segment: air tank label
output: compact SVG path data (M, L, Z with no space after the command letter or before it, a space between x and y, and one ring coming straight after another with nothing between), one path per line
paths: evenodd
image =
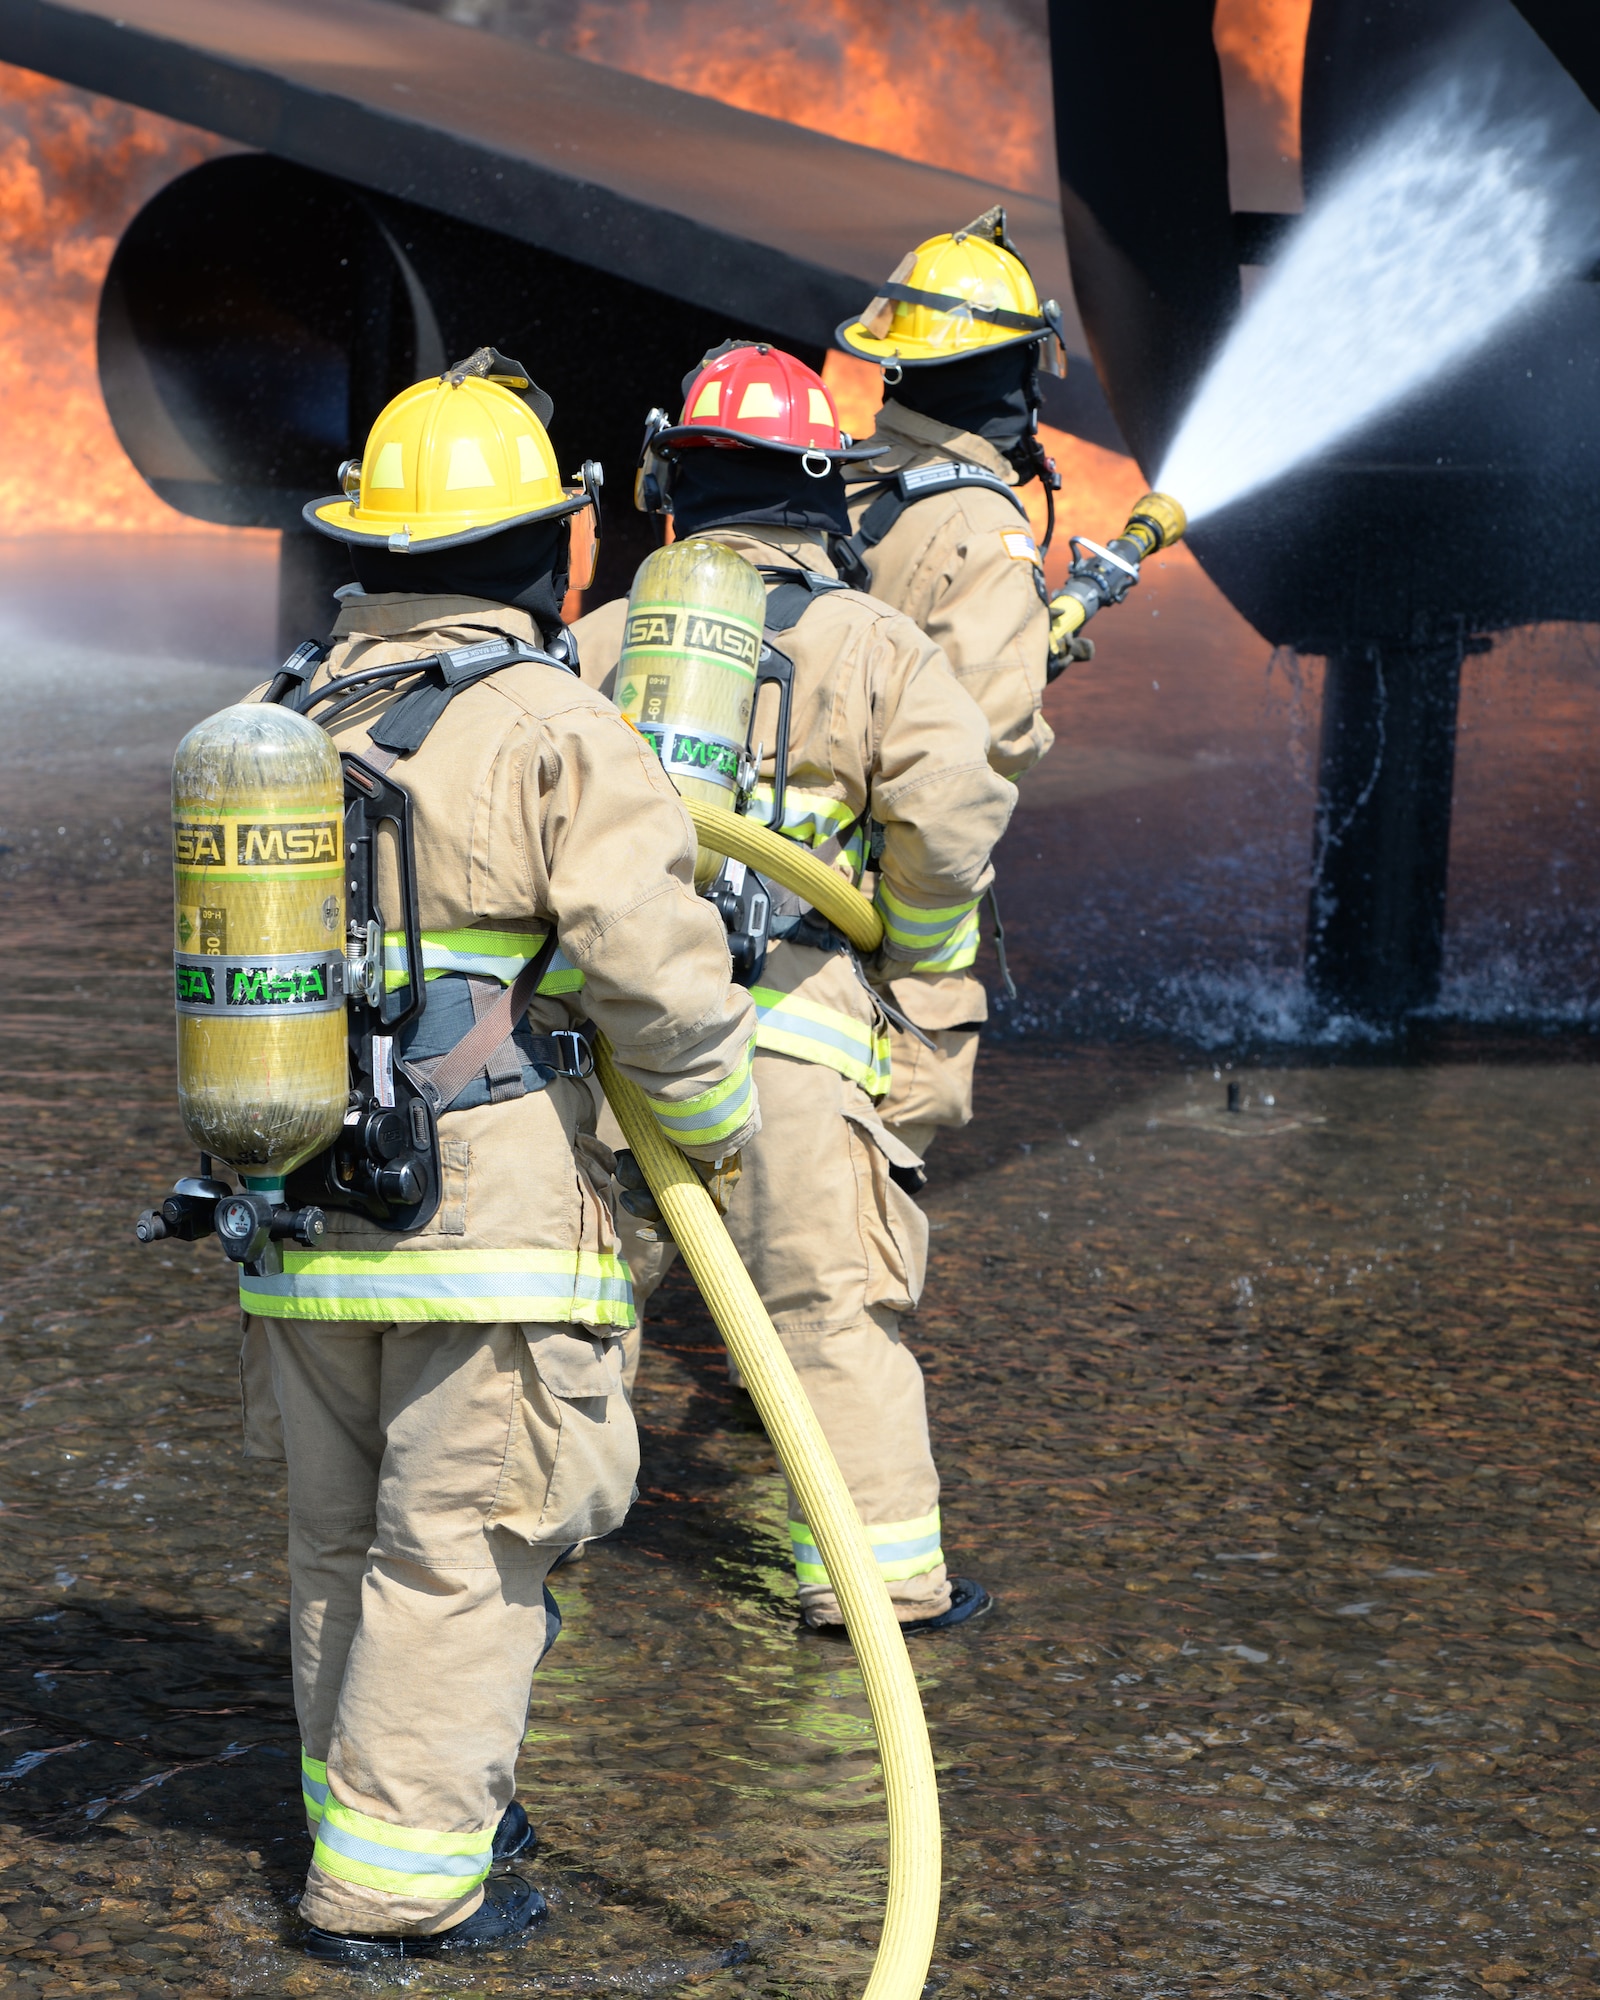
M329 1012L343 1007L342 956L323 953L285 954L244 958L175 954L175 1000L179 1014L210 1017L247 1018Z
M213 906L184 905L179 907L176 920L176 950L214 958L227 954L227 912L225 908Z
M736 783L740 757L740 747L723 739L692 731L653 729L641 723L640 732L655 750L665 769L671 774L725 781L731 785Z
M760 632L754 625L713 612L662 605L644 605L630 612L626 622L624 646L628 652L651 651L709 654L722 663L738 667L754 675L760 644Z
M173 826L174 860L179 868L202 869L253 878L280 875L298 877L342 871L342 819L334 816L258 815L225 815L205 820L176 819Z
M226 827L221 823L198 823L178 821L174 823L174 859L178 865L190 867L225 866L226 842Z

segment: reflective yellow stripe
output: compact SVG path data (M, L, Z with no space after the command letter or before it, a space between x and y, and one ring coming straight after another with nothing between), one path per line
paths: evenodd
M302 1745L301 1765L303 1802L308 1821L313 1828L320 1822L328 1796L327 1763L312 1758Z
M943 1563L940 1512L936 1507L930 1514L914 1520L869 1526L866 1531L882 1577L889 1582L925 1574ZM790 1520L789 1529L797 1578L800 1583L828 1585L829 1577L807 1523Z
M968 969L975 963L979 944L979 926L978 913L975 906L958 924L944 947L931 955L917 959L917 971L922 972L954 972Z
M880 876L873 901L884 921L886 942L915 957L920 967L938 964L941 969L956 969L956 960L946 960L945 953L963 948L956 940L964 925L971 921L974 956L976 947L976 898L951 906L925 908L913 905L897 894L886 879Z
M787 786L782 825L775 831L809 849L818 849L831 840L841 840L858 816L847 803L824 794ZM850 857L854 879L859 880L865 860L867 837L864 821L840 850ZM766 824L770 819L774 797L773 786L762 783L755 788L750 805L750 817Z
M255 1275L240 1271L240 1297L242 1310L268 1318L332 1321L574 1322L587 1325L629 1327L635 1322L631 1283L626 1263L611 1253L527 1249L510 1250L408 1251L285 1251L281 1274Z
M780 990L757 987L749 989L758 1014L757 1047L831 1068L858 1084L871 1097L887 1095L892 1077L889 1035L848 1015Z
M694 1097L670 1103L646 1094L659 1125L668 1137L680 1145L712 1145L741 1127L751 1115L753 1091L752 1071L755 1042L752 1037L737 1068L727 1079Z
M492 1860L493 1827L467 1833L439 1833L396 1825L358 1813L329 1797L319 1826L313 1857L314 1864L337 1879L397 1896L456 1900L469 1894L487 1878Z
M495 978L508 985L544 944L545 932L500 932L470 927L451 931L422 931L421 939L425 981L453 972ZM582 989L584 977L558 950L538 985L541 995L557 995ZM406 984L404 934L396 930L384 933L385 987L390 992Z

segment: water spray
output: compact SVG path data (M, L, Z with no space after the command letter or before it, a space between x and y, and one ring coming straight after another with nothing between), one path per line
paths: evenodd
M1087 622L1104 606L1121 602L1138 581L1143 560L1181 540L1188 526L1184 507L1167 493L1151 491L1137 501L1121 534L1104 547L1078 535L1070 539L1073 558L1065 585L1050 598L1052 663L1067 664L1070 642Z
M1533 110L1508 104L1491 78L1453 81L1411 104L1337 176L1293 230L1206 371L1160 470L1157 484L1183 492L1193 522L1210 515L1307 463L1445 377L1593 258L1598 232L1582 166L1594 143L1554 109Z

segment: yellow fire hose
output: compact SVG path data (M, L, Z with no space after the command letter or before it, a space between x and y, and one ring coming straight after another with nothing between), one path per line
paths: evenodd
M882 1937L863 2000L919 2000L931 1959L941 1895L941 1829L933 1761L920 1696L899 1625L859 1516L806 1395L713 1203L684 1157L662 1134L641 1090L618 1072L609 1044L600 1036L594 1049L598 1075L631 1149L754 1401L822 1555L862 1670L883 1766L889 1825L888 1887ZM716 808L686 801L703 842L791 885L864 949L874 949L882 927L871 906L849 883L789 841Z
M845 878L797 844L752 821L696 799L683 800L702 844L715 852L735 858L793 889L830 921L862 952L875 953L882 941L883 927L875 908Z

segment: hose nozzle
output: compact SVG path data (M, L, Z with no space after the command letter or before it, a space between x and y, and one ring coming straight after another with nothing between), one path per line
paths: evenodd
M1142 554L1147 555L1172 546L1183 538L1188 524L1184 509L1174 497L1158 492L1148 492L1135 504L1119 540L1134 541L1142 544Z
M1135 505L1121 534L1104 547L1077 536L1072 539L1073 560L1066 583L1050 600L1050 651L1047 674L1052 681L1072 660L1092 657L1092 644L1076 637L1085 623L1107 604L1120 603L1138 580L1143 559L1178 542L1187 530L1187 517L1180 503L1169 495L1153 492L1145 494Z

